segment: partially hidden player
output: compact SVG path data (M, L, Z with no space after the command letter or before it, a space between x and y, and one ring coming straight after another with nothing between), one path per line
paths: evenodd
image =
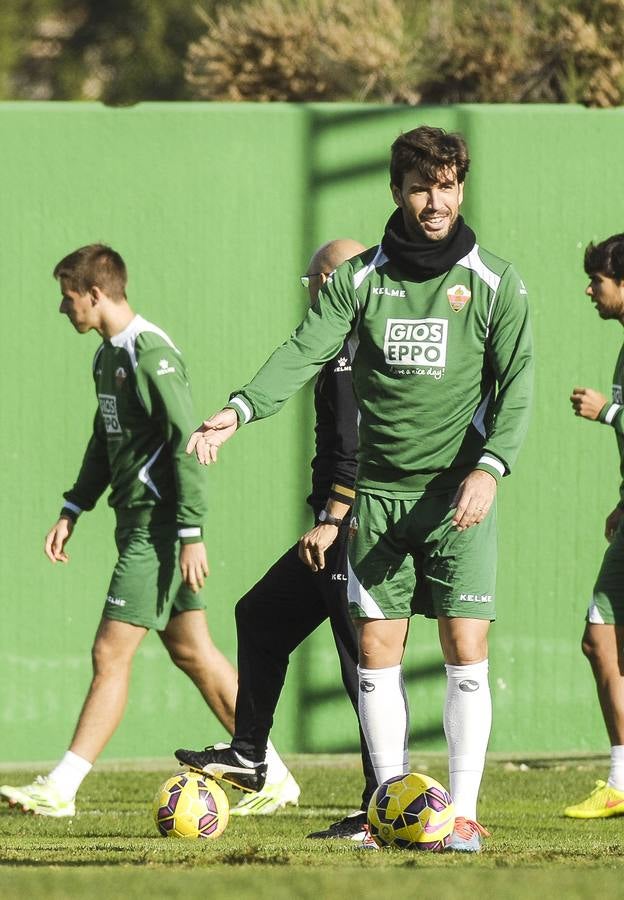
M605 520L605 537L609 543L590 600L582 642L582 648L592 667L603 717L611 745L611 763L607 781L598 781L595 788L585 800L564 810L566 816L585 819L607 817L624 814L624 395L624 346L619 352L613 377L612 400L592 388L575 387L570 399L576 415L608 426L614 430L620 455L622 482L618 503ZM590 280L586 292L602 320L615 320L624 326L624 234L616 234L597 244L589 244L585 251L584 268Z
M398 208L387 223L381 243L338 268L293 336L278 348L246 387L232 395L227 407L202 424L188 443L203 464L215 461L220 445L245 423L271 415L340 349L346 336L354 331L353 382L360 413L358 467L353 515L358 528L349 547L349 603L359 633L360 721L379 783L408 771L408 712L401 667L411 616L417 612L436 618L448 679L443 721L449 750L449 787L458 813L450 849L476 853L487 833L477 821L476 807L491 723L487 634L495 615L496 517L495 499L499 480L512 469L528 425L532 386L532 347L525 287L512 265L479 246L473 233L459 214L470 157L463 137L423 125L397 138L393 145L390 166L392 198Z
M103 339L94 357L93 374L98 405L92 433L75 486L66 492L59 519L46 536L45 553L52 563L68 563L66 548L80 514L93 508L105 489L110 488L109 502L116 516L115 540L119 554L92 649L93 677L68 751L50 774L22 787L1 786L0 796L24 810L51 817L74 816L76 792L120 722L126 705L133 655L150 628L157 631L173 662L188 675L221 723L232 732L237 684L236 671L210 640L200 591L209 572L202 531L206 508L203 484L183 450L195 415L183 356L165 332L131 310L126 295L127 269L120 255L109 247L94 243L67 255L53 270L62 292L60 311L81 335L94 329ZM293 779L272 746L269 755L273 810L282 805L275 782L287 789L294 803Z
M328 617L338 653L344 686L357 713L358 702L357 639L347 604L347 542L356 471L357 431L357 410L351 378L351 344L348 336L336 356L321 369L315 386L316 450L312 465L312 490L308 500L315 517L315 526L290 548L239 602L236 609L239 685L234 738L230 747L222 745L202 751L178 750L175 754L180 761L209 772L214 761L218 767L226 754L230 763L226 779L237 786L261 788L265 774L261 765L250 769L241 762L247 759L264 764L268 738L280 693L284 685L290 654ZM302 279L314 304L319 290L337 266L366 249L351 239L339 239L323 245L314 254ZM377 784L364 737L360 733L365 784L360 808L323 831L312 833L309 837L364 839L368 802ZM238 807L260 808L263 803L266 790L242 800Z

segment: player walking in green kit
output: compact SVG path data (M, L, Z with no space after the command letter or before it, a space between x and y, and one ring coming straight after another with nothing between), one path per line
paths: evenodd
M104 338L94 357L93 374L98 401L93 430L76 483L66 492L59 519L46 537L45 553L52 562L68 562L65 548L81 513L92 509L103 492L110 486L109 504L115 511L118 560L113 573L93 649L94 674L69 750L49 776L22 787L1 786L0 795L26 810L53 817L73 816L75 793L121 720L126 702L133 655L149 629L157 630L173 662L189 676L221 723L232 733L237 685L236 671L210 640L200 590L209 571L201 530L206 508L203 483L183 449L194 415L183 356L164 331L133 312L126 298L126 267L119 253L99 243L80 248L60 261L53 272L62 289L61 310L80 334L94 329ZM278 780L293 780L272 747L268 759Z
M601 818L624 814L624 397L624 346L618 356L613 377L612 400L592 388L575 388L570 399L576 415L608 425L615 431L621 462L622 481L619 501L605 521L605 536L609 543L593 591L588 610L582 648L592 667L602 712L611 745L611 764L607 782L600 781L587 799L564 810L565 815L574 818ZM586 291L603 320L615 320L624 326L624 234L617 234L596 245L590 244L585 251L584 267L590 281Z
M496 527L494 502L499 479L511 470L527 427L532 387L532 352L525 287L511 265L478 246L474 234L459 215L469 160L464 138L425 125L399 137L393 144L390 167L392 196L398 208L388 222L381 243L339 267L322 290L319 299L290 340L277 349L249 384L230 398L229 406L202 424L188 443L203 463L215 462L219 446L242 424L272 414L334 355L350 332L353 349L353 384L360 412L357 493L353 511L356 530L349 551L349 602L359 632L360 719L379 783L408 771L408 713L400 666L412 613L437 618L448 683L443 721L449 749L450 789L458 816L450 847L459 851L478 852L485 829L477 823L476 806L491 723L487 639L489 623L495 618Z

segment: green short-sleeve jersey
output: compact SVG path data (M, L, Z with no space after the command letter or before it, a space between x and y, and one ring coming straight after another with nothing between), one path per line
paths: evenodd
M509 263L477 245L447 272L419 283L406 277L378 246L343 264L331 276L308 315L289 340L276 350L250 383L229 400L242 422L271 415L339 349L346 335L351 335L354 389L360 412L357 489L391 496L416 494L426 488L444 490L458 483L471 469L482 468L498 478L511 470L527 428L532 391L533 361L526 288Z
M110 485L109 505L115 509L119 522L173 521L178 523L178 534L183 541L200 540L205 508L204 487L200 469L185 452L186 442L196 423L185 365L181 353L163 330L137 315L123 332L102 343L94 356L93 373L98 405L92 434L77 481L64 495L63 513L75 518L82 510L91 510L103 492Z

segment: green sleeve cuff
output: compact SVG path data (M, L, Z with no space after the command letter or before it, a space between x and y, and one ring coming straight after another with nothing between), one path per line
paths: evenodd
M624 408L623 406L612 402L607 402L600 411L597 419L602 423L608 425L614 425L616 417L618 417Z
M188 544L203 542L203 530L201 526L187 526L178 524L178 538L181 544Z
M476 470L484 471L494 477L497 483L500 481L503 476L507 473L507 469L504 463L497 457L490 453L485 452L481 457L475 467Z
M235 410L238 420L238 425L246 424L253 419L254 415L253 409L245 398L240 394L235 394L230 397L227 407Z

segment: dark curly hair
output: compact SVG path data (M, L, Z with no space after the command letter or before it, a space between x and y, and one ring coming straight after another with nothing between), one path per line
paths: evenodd
M391 146L390 172L391 184L401 189L405 174L412 170L417 170L426 184L431 185L437 182L440 172L454 166L456 170L458 183L463 183L470 164L467 145L463 137L457 133L447 133L442 129L429 126L421 126L399 136Z
M586 274L590 276L599 273L620 282L624 279L624 232L612 236L597 244L591 243L586 247L584 258L584 267Z

